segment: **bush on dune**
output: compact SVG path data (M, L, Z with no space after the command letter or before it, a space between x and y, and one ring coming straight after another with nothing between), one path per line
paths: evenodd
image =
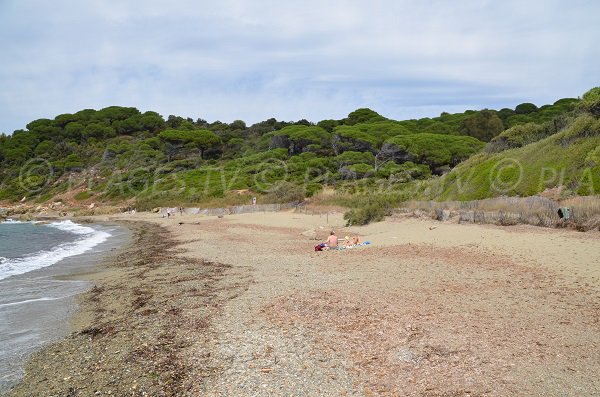
M367 195L356 200L353 204L354 208L344 214L344 218L348 226L353 225L365 225L374 222L378 222L384 220L385 216L391 216L395 202L392 198L384 196L375 196Z

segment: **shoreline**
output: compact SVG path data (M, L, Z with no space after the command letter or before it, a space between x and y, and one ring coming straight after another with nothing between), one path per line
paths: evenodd
M206 347L211 316L215 314L235 288L226 290L216 298L219 282L228 267L180 256L176 243L162 227L151 223L118 221L132 232L131 243L109 257L83 278L95 286L78 296L78 309L71 319L71 331L64 339L43 348L31 356L25 368L25 375L20 383L6 393L6 397L38 395L42 389L47 395L93 395L99 392L103 395L180 395L196 377L213 370L210 366L196 372L180 359L180 353L194 346Z
M116 250L130 239L128 230L114 222L98 222L94 228L112 234L105 240L83 253L66 257L49 266L44 266L0 280L3 304L0 314L3 319L1 328L3 335L1 349L2 381L0 393L6 393L19 382L30 356L43 347L62 339L72 331L71 321L78 310L79 295L86 292L92 287L86 276L98 272L98 266Z
M523 226L503 227L443 223L429 220L397 219L360 227L345 227L342 216L303 215L291 212L207 217L180 215L167 219L150 213L92 217L93 221L123 222L134 231L131 245L90 277L96 287L82 295L73 333L33 357L23 382L7 396L51 395L68 396L107 395L153 396L324 395L370 396L477 395L593 395L600 392L600 355L600 301L599 234ZM356 234L371 241L370 246L336 252L314 253L315 240L304 235L310 229L321 239L333 228L340 236Z

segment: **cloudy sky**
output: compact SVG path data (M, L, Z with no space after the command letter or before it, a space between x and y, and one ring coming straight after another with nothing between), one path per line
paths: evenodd
M600 83L600 0L496 1L397 1L259 1L186 1L0 0L0 132L10 133L35 119L110 105L134 106L143 111L154 110L166 117L170 114L230 122L238 118L250 123L273 117L282 120L341 118L358 107L369 107L388 117L399 119L438 115L443 111L511 107L523 102L550 103L561 97L576 97Z

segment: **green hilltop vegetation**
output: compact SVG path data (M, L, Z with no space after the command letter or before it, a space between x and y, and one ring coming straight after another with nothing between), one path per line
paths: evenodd
M241 119L228 123L170 116L166 119L154 111L140 112L137 108L113 106L99 110L88 109L33 121L10 135L0 135L0 200L6 202L20 201L42 203L71 194L75 201L117 204L126 202L144 209L163 205L223 205L247 203L249 198L238 193L243 192L258 196L260 202L292 202L313 196L327 186L335 189L334 202L353 206L370 206L369 202L384 201L390 205L411 199L466 200L506 195L532 195L555 186L565 186L569 194L597 194L600 189L600 88L593 88L579 99L565 98L544 107L525 102L512 109L468 111L454 114L442 113L439 117L396 121L365 108L354 111L341 120L283 122L271 119L248 126Z
M415 194L423 198L438 200L457 200L461 201L481 199L502 195L511 196L531 196L552 188L561 187L563 197L593 195L600 193L600 87L587 92L572 111L564 113L542 123L530 121L514 125L503 131L488 142L482 151L472 156L441 177L433 178L418 186L414 185Z
M573 118L561 131L548 136L543 128L532 123L512 128L504 132L492 141L483 152L473 156L442 177L432 181L424 195L437 200L470 200L487 198L503 194L510 196L531 196L550 188L560 186L565 188L563 196L598 194L600 187L600 120L589 115L581 115ZM511 147L509 149L498 151L502 147ZM535 140L528 144L529 139Z

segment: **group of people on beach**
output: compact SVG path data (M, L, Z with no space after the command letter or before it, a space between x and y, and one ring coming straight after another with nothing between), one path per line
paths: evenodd
M174 208L167 208L166 211L166 217L169 218L173 216L175 216L176 211L178 210L181 216L182 214L183 216L184 211L183 207L179 207L178 209ZM165 214L164 211L162 216L164 219L165 215ZM161 211L162 213L162 208Z
M333 230L330 234L325 242L318 245L315 248L316 251L321 251L333 249L338 249L340 246L338 238ZM346 236L341 246L344 248L351 248L360 244L359 237L356 235L352 237Z

